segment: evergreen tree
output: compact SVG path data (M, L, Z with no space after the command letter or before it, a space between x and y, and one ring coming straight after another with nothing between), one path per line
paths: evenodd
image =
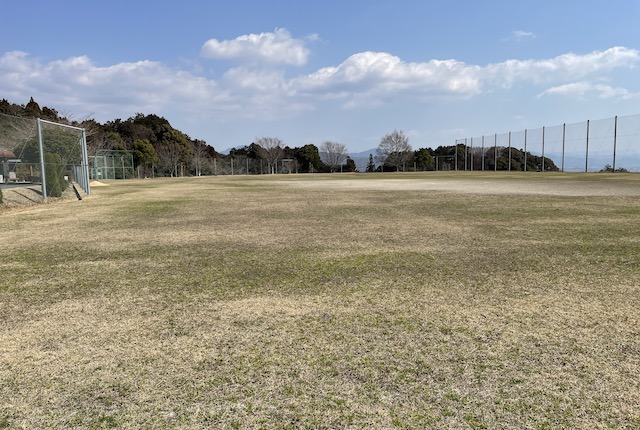
M42 113L42 111L39 106L34 100L31 96L30 100L25 107L25 114L26 114L31 117L35 117L37 118L41 117Z
M375 172L376 169L373 156L372 154L369 154L369 160L366 168L366 172Z

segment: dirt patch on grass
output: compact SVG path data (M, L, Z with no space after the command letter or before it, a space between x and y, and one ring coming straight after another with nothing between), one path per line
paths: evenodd
M71 185L64 191L61 197L51 197L45 202L42 196L41 186L37 185L26 187L3 189L3 202L0 206L0 213L12 210L18 210L33 207L47 203L48 204L72 201L77 201L78 199ZM83 198L87 195L76 185Z
M416 175L406 178L399 174L395 178L383 179L378 176L368 178L367 174L352 175L351 180L339 179L331 179L296 181L287 182L288 186L307 189L324 188L342 190L414 191L428 191L488 195L498 195L502 194L521 195L576 196L640 196L640 175L611 175L603 180L595 180L583 175L534 174L541 176L538 180L527 174L516 175L504 173L502 177L494 174L469 174L459 173L450 179L447 175L431 175L427 173L420 176ZM593 179L597 179L597 174L591 174Z
M13 208L24 206L29 206L42 203L43 201L40 187L22 187L24 188L7 189L3 189L3 202L0 206L0 210L4 209Z

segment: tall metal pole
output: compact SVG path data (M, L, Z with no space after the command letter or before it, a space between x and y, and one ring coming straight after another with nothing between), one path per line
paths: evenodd
M524 159L524 170L526 173L527 169L527 129L525 129L524 132L524 152L525 150Z
M586 139L586 145L585 164L585 172L588 172L588 163L589 143L589 134L590 122L591 121L587 120Z
M508 138L508 142L509 152L508 150L509 156L508 167L508 171L511 171L511 159L512 155L511 150L511 131L509 131Z
M467 138L465 138L464 144L465 150L464 159L465 165L464 170L467 171L468 162L467 161L468 155Z
M494 136L494 171L497 171L497 133L495 133Z
M470 171L473 171L474 169L474 163L473 142L473 138L470 138Z
M545 170L545 126L543 126L542 131L542 172L546 171Z
M485 137L483 134L481 143L482 147L482 171L486 170L485 169L485 154L484 147Z
M40 158L41 172L41 181L42 193L45 203L48 199L47 192L44 156L41 121L38 117L37 122L38 139L39 147Z
M458 140L456 140L455 143L455 171L459 170L458 169Z
M566 123L563 123L563 127L562 146L562 162L561 171L564 172L565 160L565 152L566 132Z
M84 177L84 182L83 187L87 195L91 195L90 185L89 170L88 154L87 150L86 133L84 127L82 130L82 160L83 164L82 173Z
M617 137L617 128L618 118L619 117L615 116L614 121L614 131L613 152L613 163L612 167L614 173L616 170L616 157Z

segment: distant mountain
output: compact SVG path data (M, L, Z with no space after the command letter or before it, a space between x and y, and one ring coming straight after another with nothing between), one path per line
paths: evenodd
M240 146L230 148L220 151L217 152L224 155L229 155L230 151L234 149L241 149L245 147L247 145L240 145Z
M364 151L358 152L352 152L349 154L352 159L354 159L354 157L366 157L368 160L369 154L373 154L374 158L377 152L377 148L373 148Z
M354 161L359 172L365 172L369 161L369 154L374 155L374 160L377 152L377 148L373 148L368 150L355 153L349 153L350 158L354 160Z

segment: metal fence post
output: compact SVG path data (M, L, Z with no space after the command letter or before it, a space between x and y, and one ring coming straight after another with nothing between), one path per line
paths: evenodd
M564 172L565 158L565 152L566 132L566 123L563 123L563 127L562 144L562 158L561 165L562 163L561 170L563 172Z
M509 156L508 167L508 171L511 171L511 162L512 158L511 145L511 131L509 131L508 136L508 144L509 152L508 150Z
M589 134L590 122L591 121L587 120L586 139L586 144L585 163L585 173L588 172L588 163L589 143Z
M42 192L43 198L45 202L48 200L47 191L45 169L45 165L43 145L42 129L41 124L41 120L37 117L37 127L39 148L41 169L41 182Z
M495 133L494 136L494 171L497 171L497 157L498 159L497 152L497 133Z
M542 129L542 172L546 171L545 170L545 126L543 126Z
M82 160L83 164L82 173L83 179L81 184L85 191L87 195L91 195L90 185L89 170L88 155L86 137L86 132L84 128L82 130Z
M485 169L485 151L484 147L485 137L483 134L481 143L482 147L482 171L486 170Z
M524 170L526 173L527 169L527 129L525 129L524 132Z
M464 143L465 150L464 157L464 171L467 171L468 163L468 151L467 142L467 138L465 138Z
M458 169L458 140L456 140L455 143L455 171L459 170Z
M617 122L618 116L615 116L614 121L614 130L613 151L613 164L612 166L614 173L616 169L616 157L617 137Z

